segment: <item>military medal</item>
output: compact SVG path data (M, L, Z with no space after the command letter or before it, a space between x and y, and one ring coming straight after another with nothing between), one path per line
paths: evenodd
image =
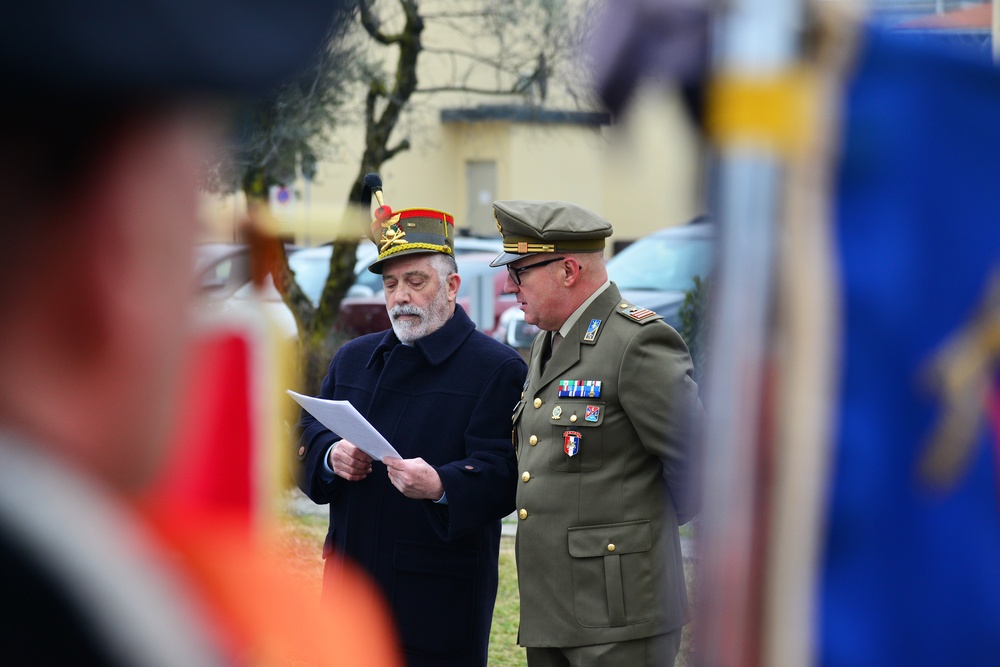
M598 380L560 380L558 387L558 397L588 397L595 398L600 397L602 381Z
M564 450L567 455L571 457L576 455L579 451L580 444L582 437L580 432L572 431L566 431L564 434Z
M595 406L588 405L586 408L584 419L589 422L597 422L599 419L600 410L600 406Z
M556 420L561 418L562 410L561 406L556 405L553 409L551 414L551 418Z

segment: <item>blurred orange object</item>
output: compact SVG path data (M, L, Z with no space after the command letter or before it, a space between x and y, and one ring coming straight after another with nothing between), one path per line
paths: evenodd
M293 574L260 509L271 507L268 477L275 477L273 458L268 455L268 434L272 432L264 421L275 413L258 404L272 395L260 390L278 382L260 367L259 345L268 338L252 321L236 318L202 332L194 351L176 445L159 481L139 505L168 551L201 596L206 611L221 632L220 643L228 649L236 664L317 667L360 665L396 667L403 664L389 613L379 593L365 575L344 561L336 596L321 595L322 581L312 584Z
M206 513L193 520L190 513L177 514L163 511L151 513L151 520L168 549L177 555L178 565L202 595L208 613L223 633L219 643L228 648L237 664L260 666L343 667L352 666L399 667L403 664L388 609L372 583L350 563L343 561L336 596L320 595L320 581L314 586L291 575L287 562L263 540L252 537L239 522L223 515Z

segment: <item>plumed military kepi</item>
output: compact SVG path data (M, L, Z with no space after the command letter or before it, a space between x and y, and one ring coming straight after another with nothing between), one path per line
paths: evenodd
M379 205L375 212L369 236L378 248L379 253L376 259L368 268L372 273L381 274L383 264L387 259L422 253L440 253L454 256L454 218L451 214L434 209L416 208L394 211L383 202L381 179L376 174L366 174L364 182L364 198L368 203L373 194Z
M598 252L605 248L605 239L613 233L611 223L593 211L569 202L553 201L508 200L494 202L494 213L498 228L503 237L503 252L490 263L493 267L502 266L531 255L549 253Z

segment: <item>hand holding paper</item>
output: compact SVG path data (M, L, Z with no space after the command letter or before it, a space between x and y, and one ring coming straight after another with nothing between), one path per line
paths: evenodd
M327 464L334 474L348 481L361 481L373 472L372 457L352 444L349 440L341 439L334 444L329 450ZM387 456L384 461L391 462L398 460Z
M348 441L375 459L380 460L387 456L402 458L399 454L371 424L347 401L337 401L306 396L290 390L285 391L304 409L312 415L324 426Z

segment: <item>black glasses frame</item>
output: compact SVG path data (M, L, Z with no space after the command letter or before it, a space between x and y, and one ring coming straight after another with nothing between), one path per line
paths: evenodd
M506 267L511 278L514 284L520 286L521 282L520 274L530 269L539 267L566 259L563 257L556 257L532 264L516 268L512 267L509 263Z

